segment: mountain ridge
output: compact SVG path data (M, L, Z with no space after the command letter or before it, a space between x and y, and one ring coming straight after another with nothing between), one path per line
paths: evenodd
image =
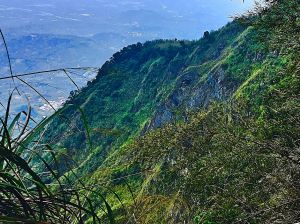
M163 101L173 92L174 97L174 91L180 88L180 77L186 78L183 70L189 68L184 64L197 63L192 61L207 61L222 56L210 53L215 51L210 49L210 38L213 39L214 33L211 33L208 39L202 38L200 42L192 41L193 42L173 40L174 41L162 40L135 44L124 48L119 52L115 53L112 58L103 65L94 81L90 82L87 87L83 88L78 95L74 96L66 105L77 105L73 108L81 108L85 114L96 116L95 118L90 117L88 122L92 129L96 127L106 129L117 129L128 126L133 128L133 133L139 130L145 130L145 126L158 104L163 105ZM219 45L223 46L229 43L231 38L238 34L243 28L236 24L232 24L224 28L229 30L228 37L224 37L211 48L219 48L219 51L225 51ZM194 82L201 78L204 74L193 72L197 77ZM106 123L94 125L101 120L105 120L109 117ZM186 57L195 50L199 54L193 53L197 56ZM77 122L80 122L80 115L77 111ZM215 62L212 62L206 70L213 67ZM103 114L102 119L97 117L97 114ZM122 96L122 91L126 91L123 99ZM84 132L81 132L83 136L79 139L84 139ZM198 46L204 46L204 49L198 48ZM123 108L118 108L118 102ZM170 119L166 119L165 123L170 121ZM131 79L126 83L125 79ZM120 117L114 118L115 114ZM151 103L143 104L147 101ZM135 116L136 121L132 120ZM137 82L139 84L132 86ZM68 116L74 116L76 113ZM162 124L159 125L154 127L162 126ZM218 30L216 33L222 32ZM154 96L155 101L152 101ZM151 127L151 122L149 128Z
M215 32L206 32L203 38L197 41L161 40L131 45L114 54L112 58L103 65L96 78L69 100L61 113L66 117L72 118L72 122L67 124L57 117L49 126L46 135L46 140L53 138L53 133L57 135L52 142L57 151L64 150L79 164L72 170L96 191L105 192L109 202L112 203L117 222L122 223L127 219L127 210L123 208L123 202L141 223L194 223L292 223L299 219L299 192L297 188L299 173L299 76L299 46L296 39L300 24L291 22L299 13L297 0L278 4L262 12L263 17L247 17L246 24L235 21ZM285 11L290 11L289 17L281 17ZM106 217L104 213L99 210L100 217ZM274 23L275 19L281 20L280 24ZM69 170L62 166L62 173ZM96 200L98 196L89 192ZM61 161L68 160L62 156ZM120 197L122 203L117 202Z

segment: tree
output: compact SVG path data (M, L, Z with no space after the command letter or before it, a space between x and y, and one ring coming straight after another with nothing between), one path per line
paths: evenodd
M209 31L205 31L203 37L205 38L203 39L208 39L210 34Z

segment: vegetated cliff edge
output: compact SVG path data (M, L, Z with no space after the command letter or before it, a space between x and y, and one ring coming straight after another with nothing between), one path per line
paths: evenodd
M253 223L292 223L299 220L299 138L300 129L299 106L299 20L299 1L289 1L275 6L268 11L251 26L242 26L235 22L229 24L218 31L211 33L198 41L155 41L130 46L115 54L101 69L96 79L69 100L65 107L61 112L62 116L56 118L50 126L46 137L56 143L58 151L63 150L80 164L75 170L95 191L107 192L108 201L112 204L117 221L121 223L128 221L146 223ZM100 200L97 196L90 192L95 201ZM118 193L118 199L111 191Z
M89 165L95 170L110 151L124 143L129 139L153 128L160 127L173 120L184 119L189 111L208 106L210 102L217 100L224 100L230 97L234 91L245 78L242 69L250 70L259 60L255 49L249 49L252 34L250 30L234 22L198 41L158 40L129 46L118 52L102 66L97 77L84 88L72 96L64 108L61 116L54 120L52 125L48 129L46 137L55 143L59 142L59 147L67 149L69 154L75 159L82 162L92 153L96 153L93 158L97 164ZM234 54L241 49L245 52L244 68L236 66L234 60L238 60ZM230 80L229 78L233 72L240 77ZM87 144L87 136L89 136L92 147ZM243 52L239 52L239 57L243 57ZM89 134L85 130L88 125Z

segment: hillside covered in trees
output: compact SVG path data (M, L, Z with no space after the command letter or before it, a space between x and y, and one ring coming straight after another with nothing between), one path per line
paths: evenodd
M34 156L29 164L39 164L35 169L40 171L49 170L55 174L55 178L41 177L47 183L71 183L79 189L78 194L70 195L70 201L82 198L81 207L91 208L95 212L81 215L81 221L85 223L98 223L96 217L105 223L187 223L206 224L229 223L296 223L300 221L300 71L300 5L298 0L271 0L216 31L206 32L202 38L196 41L178 40L159 40L131 45L114 54L101 68L96 78L85 87L72 93L68 101L48 122L35 132L35 139L39 138L39 149L44 159ZM43 151L45 145L53 150ZM51 158L55 153L55 163ZM27 214L19 212L20 217Z

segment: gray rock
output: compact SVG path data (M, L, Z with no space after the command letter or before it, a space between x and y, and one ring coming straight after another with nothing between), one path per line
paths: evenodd
M175 117L174 111L178 110L178 108L182 108L183 111L191 111L202 108L207 108L213 101L226 100L233 92L235 88L227 85L224 81L225 77L225 71L220 67L209 73L207 79L203 82L198 82L201 76L195 72L184 73L179 76L176 84L175 89L164 103L160 105L149 124L147 125L146 130L161 127L167 123L170 123Z

